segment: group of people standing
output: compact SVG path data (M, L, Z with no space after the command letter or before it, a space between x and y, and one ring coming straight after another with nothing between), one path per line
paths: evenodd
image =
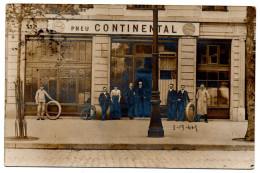
M180 121L184 121L185 110L186 108L187 102L190 102L189 95L188 97L188 93L185 89L185 86L183 85L181 86L181 90L178 91L178 93L173 89L174 85L172 84L170 84L170 88L168 92L167 99L167 103L168 109L167 113L168 121L174 121L172 120ZM209 97L208 91L205 89L204 84L201 84L199 89L196 95L197 102L197 106L196 121L199 122L200 122L201 117L204 117L204 121L207 123L208 123L207 118L207 101Z
M185 89L185 86L183 85L182 84L181 89L178 93L173 89L174 85L172 84L170 84L170 90L168 91L167 100L168 111L167 112L168 121L172 121L175 120L180 121L184 121L184 115L187 101L190 102L189 95L188 97L188 93Z
M131 119L133 119L135 111L137 116L142 115L140 116L144 115L145 111L145 97L146 99L145 91L142 85L142 82L138 82L138 86L134 91L133 87L133 83L129 83L129 87L124 96L125 97L125 101L127 106L128 116ZM122 117L122 111L120 102L122 95L121 97L121 92L116 85L114 88L111 92L111 94L107 93L107 88L103 86L103 92L100 94L99 99L100 105L102 109L101 121L106 119L106 114L109 106L110 104L110 117L113 119L118 119Z
M168 108L167 113L168 121L174 121L172 120L180 121L184 121L185 110L188 102L190 102L188 93L185 89L184 85L181 86L181 90L178 91L178 94L174 89L174 85L170 83L170 88L168 92L167 99L167 106ZM134 111L137 116L143 116L145 113L145 98L146 100L145 90L143 89L142 82L138 82L138 86L134 91L132 82L129 85L129 87L125 94L125 100L127 107L127 114L130 119L134 118ZM113 119L118 119L122 117L122 111L120 101L122 96L120 91L116 85L111 92L111 94L108 93L106 87L103 87L103 92L99 95L99 100L102 111L101 120L105 120L107 111L110 104L110 117ZM202 83L196 95L197 103L197 108L196 121L199 122L201 117L204 117L204 120L207 124L207 100L209 97L208 93L203 84Z

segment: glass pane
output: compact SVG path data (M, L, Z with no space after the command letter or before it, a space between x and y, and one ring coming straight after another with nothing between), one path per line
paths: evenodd
M69 61L77 61L77 54L78 52L77 47L77 43L73 42L62 42L61 47L61 54L62 60Z
M144 68L147 69L151 69L152 67L152 58L145 58Z
M90 42L86 42L86 63L91 63L92 57L92 43Z
M209 56L213 56L211 55L217 56L217 46L209 46Z
M133 68L133 59L129 57L125 57L125 68Z
M159 44L158 48L160 52L177 52L177 46L178 46L177 42L164 42L166 43Z
M67 103L68 88L68 84L67 83L68 79L64 78L60 78L60 82L59 80L60 86L59 101L61 103Z
M216 81L208 81L208 87L218 87L218 82Z
M197 71L197 80L206 80L207 78L207 72L203 71Z
M130 55L130 43L112 43L112 55L115 56L126 55Z
M211 106L217 106L218 95L217 94L218 88L208 88L209 97L208 104Z
M230 45L221 45L220 48L220 64L229 64L230 60Z
M90 92L91 90L91 79L86 79L85 82L85 92Z
M164 70L160 70L160 79L176 79L176 72L174 71Z
M57 80L55 79L51 80L49 80L49 94L52 98L56 100L57 99L56 96Z
M229 105L229 89L230 85L229 87L229 82L220 82L220 86L218 92L218 104L221 105Z
M81 62L85 62L86 60L86 46L85 42L80 42L79 45L79 61Z
M142 58L136 58L136 68L143 68L144 64L144 59Z
M207 85L206 81L196 81L196 87L201 87L199 86L203 83L206 88L207 86Z
M218 72L208 72L208 80L218 80Z
M210 58L210 62L215 64L216 62L217 64L217 56L213 55L215 56L211 56Z
M69 92L68 97L68 103L74 103L76 102L75 98L76 100L76 80L75 78L71 78L69 79L68 88L68 94Z
M229 80L229 72L228 71L226 72L219 72L219 79L222 80Z
M32 84L32 78L27 78L26 81L25 89L25 93L24 98L25 96L25 102L34 102L34 100L32 100L32 87L31 82Z
M152 45L136 45L136 53L141 54L152 54Z

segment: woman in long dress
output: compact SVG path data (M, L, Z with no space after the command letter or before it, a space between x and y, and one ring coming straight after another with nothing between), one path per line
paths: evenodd
M122 91L118 90L118 88L116 85L113 90L111 92L111 102L110 111L110 115L112 119L118 119L122 117L121 104L120 106L121 92Z

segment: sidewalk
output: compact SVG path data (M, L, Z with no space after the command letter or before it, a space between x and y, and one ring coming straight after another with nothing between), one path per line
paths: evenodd
M34 149L119 149L142 149L181 150L223 150L238 151L247 150L254 151L254 142L237 141L231 140L235 138L243 138L246 132L247 126L247 122L234 122L226 120L213 121L209 120L209 123L199 122L179 122L162 120L165 136L162 138L151 138L147 137L150 119L143 119L131 120L127 119L121 120L109 120L105 121L95 120L88 120L61 118L57 120L51 120L45 119L44 121L31 118L27 118L28 136L40 138L37 140L29 140L23 141L5 140L5 148ZM10 137L14 136L15 127L14 126L15 119L5 119L5 137Z

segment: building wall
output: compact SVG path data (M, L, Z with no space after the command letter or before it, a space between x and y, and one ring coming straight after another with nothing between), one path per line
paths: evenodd
M165 10L159 10L159 21L179 21L200 22L200 33L199 37L179 37L179 43L178 52L179 56L178 63L178 89L183 83L186 87L193 101L195 97L196 87L196 38L215 39L232 39L231 69L230 106L230 119L234 121L241 121L245 119L245 68L244 64L245 60L245 45L246 27L245 23L246 11L246 7L228 7L228 12L210 12L202 11L200 6L165 6ZM102 90L103 86L107 86L110 91L110 50L111 40L109 35L93 35L92 46L92 92L91 96L92 104L96 105L99 113L100 109L97 98ZM68 15L63 16L67 19L89 19L112 20L152 20L152 10L132 10L126 9L126 5L108 5L94 5L94 8L86 10L79 15L72 16ZM10 118L16 116L15 99L15 88L14 81L16 80L17 66L17 60L18 34L17 29L14 32L7 33L6 50L6 117ZM45 31L47 27L47 20L39 18L37 23L37 28L30 28L32 22L28 20L23 21L22 34L22 41L25 41L25 35L31 34L35 34L35 30L43 29ZM25 68L25 45L22 45L21 60L21 75L23 80ZM56 15L45 15L52 18ZM12 27L17 28L17 26Z

